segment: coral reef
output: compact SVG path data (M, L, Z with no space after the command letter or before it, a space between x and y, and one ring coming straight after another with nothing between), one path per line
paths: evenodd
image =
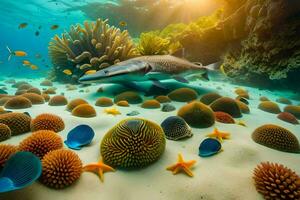
M166 103L171 102L171 99L167 96L161 95L154 98L161 103Z
M270 101L269 98L265 97L266 96L262 96L258 99L261 101Z
M61 137L56 133L52 131L46 130L40 130L35 132L34 132L29 136L22 141L20 143L18 149L21 151L27 151L31 152L37 156L41 159L49 152L59 149L63 147L63 142Z
M41 93L40 89L33 87L29 89L28 88L27 93L34 93L40 95L41 95Z
M51 88L48 88L42 92L45 94L56 94L56 88L50 87Z
M54 96L51 98L50 99L48 103L48 105L53 106L63 106L68 104L68 101L66 97L62 95L56 95L58 96Z
M257 143L263 145L267 147L281 151L288 152L296 153L300 153L300 147L299 142L296 136L288 130L282 127L275 125L271 124L267 124L262 126L261 126L254 130L252 134L252 139Z
M12 98L13 97L7 96L3 96L5 97L1 97L0 100L0 106L6 105L5 104L6 102Z
M51 80L46 80L48 79L44 80L40 83L40 86L45 86L49 87L53 86L53 84Z
M32 104L30 100L24 97L20 96L15 96L17 97L13 97L7 101L4 105L5 108L12 109L23 109L32 107Z
M279 119L286 122L293 124L299 124L299 122L296 117L292 114L287 112L281 112L283 113L279 113L277 117Z
M280 108L275 102L267 101L262 101L258 106L259 109L264 111L267 112L277 114L281 112Z
M164 133L161 127L153 122L144 119L136 118L129 118L120 122L107 132L104 137L101 143L101 147L100 152L103 158L103 161L109 165L122 168L139 168L147 166L152 163L159 159L159 158L163 153L165 149L166 142Z
M114 104L113 102L110 98L104 97L99 98L97 99L95 104L96 106L105 107L109 107L113 105Z
M235 122L235 121L230 114L229 114L225 112L217 111L218 112L214 112L216 121L223 123L232 124L236 123Z
M79 105L83 104L87 104L89 103L85 100L81 98L76 98L78 99L74 99L69 102L67 106L67 110L71 112L73 109Z
M17 135L29 132L30 131L30 127L31 117L23 113L6 113L0 115L0 123L2 123L8 126L11 130L11 135Z
M40 95L35 93L25 93L23 94L22 95L22 96L28 99L29 99L32 104L32 105L39 104L44 104L45 102L45 98L44 100L43 96Z
M283 104L291 105L292 103L290 100L284 97L279 97L281 98L276 99L276 102Z
M0 170L4 165L5 163L11 155L17 152L17 147L13 145L7 144L0 144Z
M245 114L249 114L250 112L250 110L247 104L246 104L241 101L236 101L236 103L237 103L239 107L241 112Z
M196 91L192 89L188 88L181 88L177 89L169 93L168 96L171 100L181 102L187 102L192 101L196 99L197 99L198 95Z
M57 34L49 44L49 54L54 66L51 76L51 80L54 80L68 82L77 82L80 77L85 74L86 71L91 70L98 70L109 66L116 63L133 57L137 55L134 45L127 31L122 31L115 27L107 25L107 20L96 19L96 22L91 22L85 21L83 26L79 25L71 26L69 32L64 32L60 38ZM72 71L72 76L62 73L62 71L67 69Z
M51 99L50 98L49 94L44 93L40 95L44 98L45 102L47 102Z
M200 99L200 102L205 103L203 104L209 105L216 100L222 97L220 94L212 92L213 93L208 93L203 95Z
M124 100L123 101L119 101L115 104L118 106L125 107L129 107L130 106L128 102Z
M6 124L0 123L0 142L4 141L10 138L11 136L11 131L10 129Z
M300 199L300 177L295 172L288 168L282 165L277 163L263 162L254 169L254 173L253 177L255 184L256 190L264 196L264 199L288 199L293 200Z
M200 102L194 101L180 108L177 114L179 116L183 118L190 126L198 128L206 128L212 126L215 122L215 117L213 112L211 108Z
M142 103L141 107L144 108L149 109L153 109L160 108L160 102L154 99L150 100L147 100Z
M187 123L185 122L183 118L176 116L171 116L167 118L161 123L161 127L163 128L166 138L170 140L178 140L190 137L192 137L193 133L192 135L191 129Z
M129 104L138 104L142 102L143 100L141 96L136 92L130 91L126 91L128 92L119 93L121 94L116 95L114 99L114 103L116 103L122 100L126 100Z
M48 113L44 113L37 116L35 117L37 118L32 119L31 124L31 131L46 130L50 130L55 132L59 132L63 130L64 130L65 126L64 122L62 118L56 115Z
M92 106L88 104L81 104L77 106L72 110L72 115L75 116L79 117L88 118L95 117L96 115L96 111L93 106Z
M213 111L220 111L225 112L231 115L232 117L237 118L238 118L242 116L240 108L238 104L235 100L228 97L223 97L216 100L212 103L210 105Z
M69 186L75 182L77 180L78 180L82 172L82 163L78 155L74 152L70 150L60 149L58 150L52 151L45 155L43 159L42 160L42 164L43 168L41 178L41 182L47 186L53 188L58 189L62 189Z
M298 119L300 119L300 106L289 105L284 108L284 112L287 112L292 114Z

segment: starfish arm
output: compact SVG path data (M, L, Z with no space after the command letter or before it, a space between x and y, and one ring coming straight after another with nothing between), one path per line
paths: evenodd
M104 179L103 170L100 166L98 170L98 175L102 183L103 181L104 183Z
M184 167L182 168L187 175L191 177L195 176L194 175L190 169L186 167Z
M89 164L83 167L83 171L90 171L95 172L93 171L97 170L98 166L98 163L93 163Z
M177 164L173 164L175 165L172 165L166 168L166 169L170 171L174 171L175 169L176 167L177 169Z
M192 160L185 163L185 165L189 168L195 164L196 162L196 160Z

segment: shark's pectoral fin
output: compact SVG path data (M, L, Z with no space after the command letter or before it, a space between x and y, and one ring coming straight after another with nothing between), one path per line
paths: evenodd
M172 78L179 82L185 83L189 83L189 81L183 77L181 76L173 76Z

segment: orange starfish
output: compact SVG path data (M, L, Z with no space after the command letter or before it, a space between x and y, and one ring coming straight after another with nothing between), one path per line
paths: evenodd
M214 128L214 129L213 133L206 135L209 137L218 139L220 142L223 142L223 139L229 139L230 137L230 133L224 132L219 131L217 128Z
M184 161L182 156L183 155L179 153L178 155L178 159L177 163L166 168L167 170L172 171L172 172L174 175L180 172L181 171L185 172L188 176L192 177L194 176L191 170L190 169L196 162L196 160Z
M114 169L108 165L104 164L101 158L100 161L96 163L92 163L87 165L83 167L83 171L87 171L97 173L102 183L104 180L104 172L115 171L115 169Z

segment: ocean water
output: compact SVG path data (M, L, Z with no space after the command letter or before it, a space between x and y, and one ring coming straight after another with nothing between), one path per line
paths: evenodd
M153 199L162 200L231 200L300 199L300 156L300 77L300 41L299 37L300 23L300 5L295 1L207 0L19 0L0 0L0 200L67 200L94 199L127 200ZM19 151L29 151L31 156L39 161L32 167L25 167L22 158L12 167L8 165L14 155L22 156ZM27 184L17 184L17 180L25 180L24 175L28 175ZM30 159L26 157L26 163L30 165ZM284 174L286 178L275 180Z

